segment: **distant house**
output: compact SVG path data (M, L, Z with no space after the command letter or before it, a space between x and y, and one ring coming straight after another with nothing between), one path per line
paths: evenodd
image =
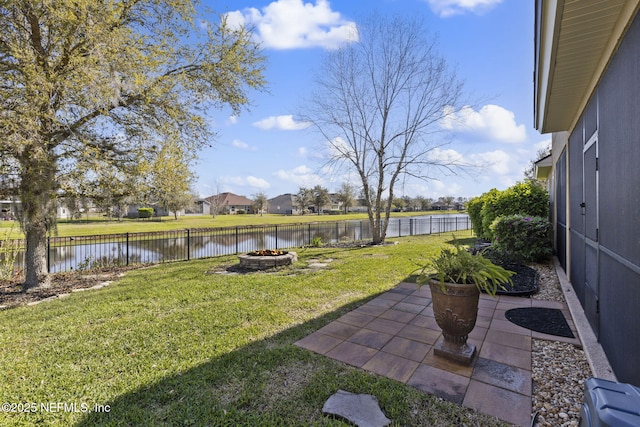
M218 194L205 198L210 204L210 213L213 214L216 210L218 214L236 214L243 211L245 213L254 213L253 201L243 196L241 196L228 192Z
M209 215L211 212L211 203L206 199L199 199L194 201L193 205L185 210L185 214L200 215Z
M0 200L0 220L15 220L22 212L22 206L21 201L4 200ZM72 219L73 212L69 209L67 205L62 202L59 202L56 208L56 219Z
M0 220L14 220L21 209L21 201L4 200L0 200Z
M554 225L555 249L559 263L566 273L595 335L604 350L618 380L640 386L640 370L637 363L640 344L640 230L637 223L640 216L640 31L640 0L588 0L574 1L536 0L535 26L534 123L540 133L552 133L552 153L536 163L537 178L546 179L551 199L551 217Z
M268 213L271 214L299 215L301 212L298 206L297 207L296 195L290 193L286 193L273 198L268 200Z

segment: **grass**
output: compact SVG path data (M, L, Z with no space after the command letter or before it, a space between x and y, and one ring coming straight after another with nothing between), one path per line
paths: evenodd
M308 215L298 216L270 214L261 216L257 215L219 215L214 218L210 215L192 215L180 217L177 221L172 217L162 217L158 219L149 220L129 219L125 218L121 221L109 220L103 217L94 217L78 221L58 220L57 229L53 234L62 237L72 236L114 234L118 233L137 232L165 231L169 230L241 226L271 224L281 224L352 220L368 220L367 214L361 213L351 213L339 215ZM0 230L10 229L10 239L24 238L19 226L16 221L0 221ZM457 211L431 211L427 212L405 212L393 213L393 217L457 213Z
M104 289L73 294L69 297L29 307L21 307L0 312L0 373L0 397L3 402L59 402L76 405L79 412L0 413L0 425L107 426L134 425L208 425L223 426L346 425L340 421L323 416L320 409L327 398L339 389L375 395L394 425L425 425L436 426L469 425L498 426L498 421L393 381L313 353L292 344L410 276L416 267L414 261L435 255L452 235L401 238L398 245L349 249L311 248L298 250L299 260L294 266L276 271L239 275L216 274L238 261L231 257L172 263L130 272L118 282ZM311 271L304 268L310 259L334 259L325 270ZM110 412L93 412L95 405L108 406ZM468 238L468 231L457 234Z

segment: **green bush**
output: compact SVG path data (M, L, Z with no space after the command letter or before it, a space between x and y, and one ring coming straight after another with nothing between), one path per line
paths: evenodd
M150 218L152 217L154 213L154 209L152 208L138 208L138 218Z
M545 189L539 185L529 182L516 184L503 191L492 190L482 196L484 201L481 211L482 223L481 234L477 233L479 237L490 239L495 237L491 228L491 224L500 216L519 215L547 217L549 210L549 204L548 194Z
M244 215L248 212L244 209L238 209L236 213L239 215Z
M514 260L522 262L535 262L543 260L552 255L552 225L546 217L538 216L510 215L497 218L491 225L491 231L494 236L493 247L499 252Z
M479 196L471 199L467 204L467 210L472 224L472 228L475 234L480 238L489 238L490 234L483 225L483 220L482 211L485 204L488 200L495 198L496 195L501 193L495 188Z

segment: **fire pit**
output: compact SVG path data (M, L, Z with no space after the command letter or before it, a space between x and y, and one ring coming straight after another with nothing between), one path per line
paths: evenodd
M297 260L297 254L296 252L276 250L260 250L247 253L239 256L240 267L255 270L269 269L270 268L289 265L293 262Z

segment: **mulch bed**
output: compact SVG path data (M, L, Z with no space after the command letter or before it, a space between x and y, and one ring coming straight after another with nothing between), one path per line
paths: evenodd
M516 274L511 277L513 285L507 283L503 285L505 289L498 289L497 294L501 295L528 296L538 292L538 283L539 279L537 271L534 269L525 265L519 264L508 264L503 266L508 270L514 271Z
M51 274L51 286L44 288L38 288L32 289L26 292L22 291L21 284L24 279L18 276L13 280L0 280L0 305L6 308L38 301L64 294L69 293L77 289L86 289L108 281L113 281L119 278L126 271L139 268L143 268L146 266L140 265L141 266L117 267L99 270L93 270L89 272L72 272Z

